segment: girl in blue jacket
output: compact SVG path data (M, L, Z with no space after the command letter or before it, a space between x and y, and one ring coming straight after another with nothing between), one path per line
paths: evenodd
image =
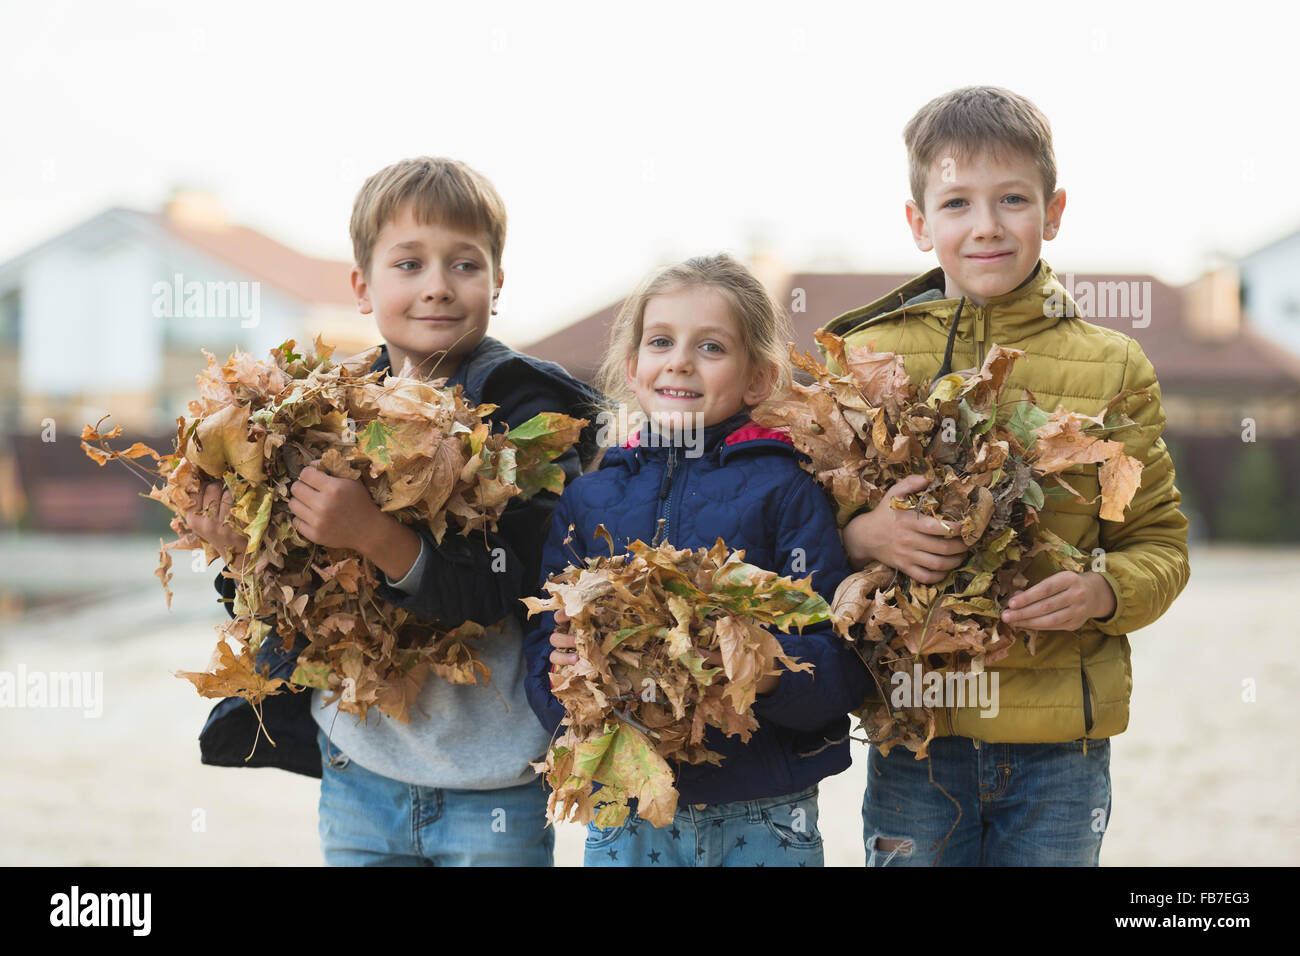
M614 325L600 383L610 398L634 402L646 424L621 446L607 450L597 469L567 486L556 509L543 555L542 581L585 556L606 553L592 533L603 523L619 547L636 540L688 549L712 546L719 537L757 566L797 578L812 575L812 586L828 600L849 571L829 501L800 463L787 435L754 425L748 412L791 377L780 314L760 282L734 259L721 255L692 259L652 274L627 301ZM869 695L869 676L853 650L824 624L797 634L777 634L786 652L815 666L811 673L786 672L760 681L754 712L760 726L746 744L710 726L703 743L724 757L721 766L677 764L678 811L671 827L655 829L632 811L623 825L610 828L589 827L584 861L588 866L683 865L821 865L824 857L817 822L817 782L850 766L848 714ZM550 612L535 617L525 640L528 700L548 731L555 733L565 712L551 692L551 670L576 662L573 639Z

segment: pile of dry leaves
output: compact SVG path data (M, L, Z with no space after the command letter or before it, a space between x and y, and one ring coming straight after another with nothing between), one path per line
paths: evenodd
M979 671L1008 655L1018 635L1000 619L1005 600L1028 583L1024 573L1033 556L1047 551L1059 567L1081 571L1081 552L1036 524L1046 493L1080 495L1060 473L1076 465L1100 462L1101 518L1120 521L1140 481L1141 463L1123 453L1123 443L1102 437L1135 424L1122 410L1131 398L1146 399L1144 393L1123 392L1095 417L1059 409L1048 415L1027 390L1019 401L999 402L1007 376L1023 352L994 345L980 370L945 375L924 392L911 384L900 355L848 346L836 335L819 331L817 339L843 374L833 374L812 358L792 352L794 364L812 377L811 385L796 384L754 414L760 425L788 428L796 446L812 459L805 466L832 497L841 527L859 512L876 507L892 484L917 473L930 479L926 490L892 505L940 519L971 548L966 561L935 586L923 585L877 561L845 579L835 595L832 612L838 630L853 641L871 671L884 702L870 701L857 714L870 740L885 752L900 743L924 757L936 726L930 707L890 707L891 676L897 672ZM1031 654L1037 633L1022 630Z
M795 581L743 562L744 551L731 552L720 538L711 549L677 550L667 543L653 548L640 541L631 542L629 553L613 555L614 543L602 525L596 533L606 541L612 557L586 559L582 567L570 567L546 582L550 598L525 598L530 614L561 609L570 620L562 628L574 637L578 660L553 674L553 693L565 708L564 731L537 770L546 774L551 790L547 819L613 826L627 818L629 798L637 798L637 813L658 828L672 821L678 797L669 760L693 764L722 761L702 743L709 725L747 741L758 725L751 711L759 679L787 670L810 671L813 666L788 657L766 626L787 631L828 619L829 608L806 579Z
M157 467L145 471L164 480L149 494L176 514L170 525L179 538L163 546L158 575L167 589L172 550L202 549L209 562L219 554L186 526L185 515L198 509L204 483L219 479L234 496L229 523L248 539L245 569L237 578L233 619L224 626L207 673L182 673L207 697L241 696L256 705L268 695L305 686L326 689L343 711L363 717L372 706L404 723L429 671L457 685L491 677L471 641L484 632L479 623L467 622L449 633L437 630L377 597L378 569L354 552L319 546L298 535L288 506L290 487L304 467L312 465L333 476L361 480L381 509L408 524L425 524L440 543L450 526L463 535L492 528L512 497L563 489L563 471L552 461L575 442L585 421L558 414L541 414L508 433L494 432L486 419L495 405L468 406L461 389L371 370L378 349L337 364L319 338L307 354L295 353L292 339L273 349L265 362L239 350L222 366L207 352L208 366L198 377L199 396L179 423L173 452L163 456L138 442L120 453L108 447L121 426L103 434L88 425L81 445L97 463L153 457ZM255 655L273 628L288 650L299 631L309 639L289 684L256 672Z

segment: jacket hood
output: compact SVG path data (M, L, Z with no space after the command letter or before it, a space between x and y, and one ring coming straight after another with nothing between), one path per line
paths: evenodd
M918 319L946 334L960 305L962 306L960 335L966 339L980 321L986 323L977 337L1008 346L1045 330L1064 320L1062 316L1079 314L1078 308L1045 260L1040 259L1028 279L1014 290L988 299L982 308L965 299L945 298L945 274L941 268L936 268L913 279L873 302L841 315L827 324L826 330L842 337L894 318ZM888 339L877 343L878 350L892 350Z

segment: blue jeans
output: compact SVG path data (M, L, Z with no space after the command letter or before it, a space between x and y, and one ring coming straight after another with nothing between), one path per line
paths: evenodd
M784 796L703 806L680 805L670 826L657 829L632 811L624 824L606 829L589 823L583 863L588 867L671 866L823 866L823 843L817 827L817 787L802 792Z
M322 754L322 776L318 826L326 866L553 866L554 831L546 826L545 811L547 798L542 779L518 787L481 791L434 788L409 784L376 774L354 762L328 741L322 730L316 735Z
M917 761L913 753L902 747L893 748L887 758L871 747L863 812L867 866L1096 866L1111 807L1108 739L1083 741L1048 744L979 744L966 737L943 737L931 741L930 759ZM951 795L951 800L929 779L932 766L934 781Z

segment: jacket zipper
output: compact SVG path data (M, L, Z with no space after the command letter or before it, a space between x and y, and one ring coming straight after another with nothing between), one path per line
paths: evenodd
M974 318L974 335L977 353L976 370L982 368L985 356L984 347L987 331L986 323L987 313L985 307L980 307Z
M671 516L671 481L676 462L677 448L675 444L670 446L667 465L659 492L660 510L658 525L652 546L657 546L668 539Z
M1093 718L1089 684L1086 672L1082 658L1080 659L1080 670L1082 683L1083 699L1083 704L1085 727L1085 734L1091 732L1093 725ZM1084 746L1086 754L1086 738L1085 736Z

